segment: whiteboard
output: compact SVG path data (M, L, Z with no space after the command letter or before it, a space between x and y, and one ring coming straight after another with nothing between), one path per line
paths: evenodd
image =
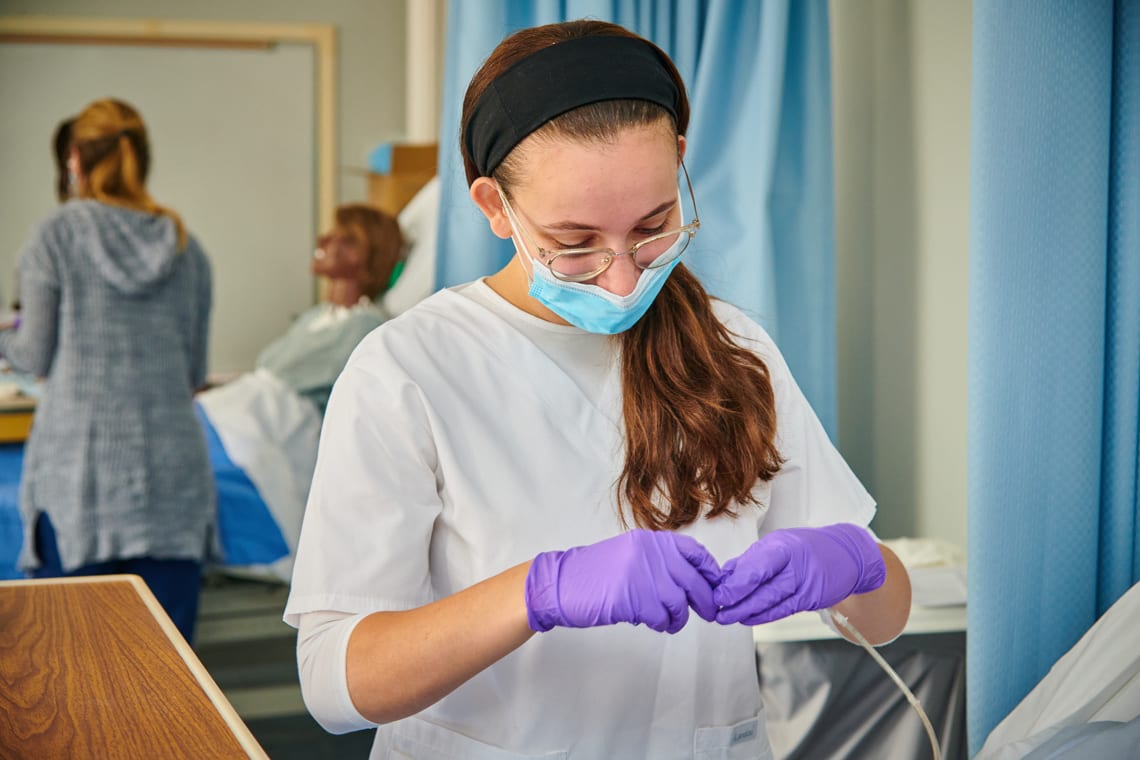
M0 51L0 231L0 295L6 308L13 296L19 250L37 224L55 207L55 171L50 139L57 124L95 99L115 96L138 108L150 132L152 159L148 187L156 201L178 211L211 260L214 282L209 371L223 374L251 369L258 351L287 328L292 318L313 303L314 285L307 267L316 235L316 166L313 50L310 46L285 44L255 50L87 45L2 43Z

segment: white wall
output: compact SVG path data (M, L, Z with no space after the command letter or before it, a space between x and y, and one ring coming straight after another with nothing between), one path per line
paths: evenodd
M0 298L11 298L11 276L18 245L54 203L49 137L56 123L95 98L114 93L131 100L117 85L130 86L151 129L155 156L151 186L156 198L184 214L192 230L201 237L215 265L215 304L210 371L226 373L250 368L259 349L286 329L292 316L312 303L315 292L306 265L314 241L313 63L308 46L283 45L272 51L235 51L3 44L7 77L0 78L1 96L10 114L26 115L39 108L42 127L25 130L26 140L7 139L17 119L5 117L0 153L7 171L0 180L0 198L18 198L0 209ZM265 0L176 2L172 0L0 0L0 15L181 19L331 24L337 29L339 166L365 167L368 152L379 143L403 138L405 130L405 0ZM339 203L366 198L365 178L345 171L338 178ZM13 163L28 164L32 170L14 174ZM22 61L18 73L8 64ZM238 156L226 153L241 145Z
M971 3L930 0L831 0L836 181L840 449L881 505L874 527L885 537L912 536L939 538L966 546L967 299Z
M443 93L443 77L446 37L447 0L406 0L406 36L407 54L405 67L406 87L406 111L407 125L405 138L410 142L429 143L438 141Z

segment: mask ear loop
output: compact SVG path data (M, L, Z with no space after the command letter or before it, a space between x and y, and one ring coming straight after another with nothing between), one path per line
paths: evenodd
M516 257L527 278L528 282L533 282L534 277L533 270L535 263L530 255L519 231L520 226L506 197L496 181L496 188L512 230L511 238L516 250ZM522 263L525 258L526 264Z

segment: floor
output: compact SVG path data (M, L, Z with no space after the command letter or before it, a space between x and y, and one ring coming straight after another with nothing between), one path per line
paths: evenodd
M218 575L206 579L202 594L194 647L200 659L272 760L338 758L368 758L373 732L358 732L337 736L327 734L308 714L301 699L295 656L295 631L280 620L289 589L283 584Z

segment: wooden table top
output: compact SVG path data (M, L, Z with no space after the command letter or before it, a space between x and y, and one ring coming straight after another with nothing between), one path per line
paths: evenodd
M131 574L72 578L0 582L0 758L267 758L265 754L140 577Z

